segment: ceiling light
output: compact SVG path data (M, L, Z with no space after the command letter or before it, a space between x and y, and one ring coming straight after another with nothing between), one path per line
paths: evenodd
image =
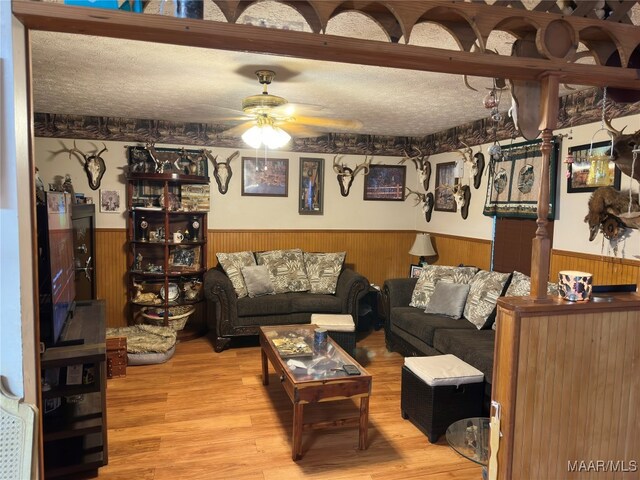
M242 140L254 149L260 148L263 145L270 149L277 149L282 147L290 141L291 137L288 133L279 127L273 125L273 120L266 116L257 118L257 125L252 126L249 130L242 134Z

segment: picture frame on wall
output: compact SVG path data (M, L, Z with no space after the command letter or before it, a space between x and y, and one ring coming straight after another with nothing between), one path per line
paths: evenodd
M620 189L621 179L621 172L613 161L609 160L605 163L606 158L609 157L611 150L611 141L605 141L589 144L569 147L568 154L573 155L573 162L568 164L567 187L567 193L594 192L598 187L611 186L618 190ZM600 158L602 162L599 169L595 164L592 172L592 157L590 157L590 149L592 156Z
M289 163L289 159L270 159L247 157L242 157L242 174L241 185L242 183L241 196L288 197L288 183Z
M456 162L445 162L436 165L436 177L434 205L434 210L446 212L456 212L457 208L453 193L453 189L455 182L455 170Z
M299 214L304 215L323 215L324 185L324 158L310 158L300 157L299 184Z
M421 265L411 264L410 267L409 277L412 278L419 278L422 272L423 268Z
M406 180L406 165L369 165L369 172L364 178L364 200L391 201L404 201L404 197Z
M99 203L101 213L122 213L122 196L120 191L114 190L100 190L100 205Z

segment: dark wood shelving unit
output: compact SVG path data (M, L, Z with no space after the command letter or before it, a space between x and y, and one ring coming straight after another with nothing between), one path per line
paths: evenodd
M105 303L101 300L77 301L74 313L67 321L60 339L64 342L79 342L72 345L48 348L41 356L42 377L57 384L42 385L43 422L44 467L46 479L82 473L95 474L98 468L106 464L108 460L106 392ZM82 379L80 384L67 384L66 370L72 366L82 366Z
M128 147L129 172L127 176L127 205L129 213L127 223L128 259L128 299L130 324L147 323L159 324L176 328L180 341L203 335L206 330L206 303L204 297L203 286L207 263L207 220L209 205L209 179L207 175L207 161L202 150L189 150L154 147L153 152L145 147ZM193 306L193 310L184 324L184 318L179 318ZM184 170L199 174L185 174ZM183 236L179 239L174 238L175 234Z

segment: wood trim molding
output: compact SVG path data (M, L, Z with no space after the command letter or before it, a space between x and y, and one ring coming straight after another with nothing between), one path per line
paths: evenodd
M31 29L93 35L223 50L233 50L284 55L317 60L336 61L348 63L457 74L473 73L479 76L504 77L507 72L510 79L537 80L546 75L556 75L564 83L632 89L640 89L640 80L635 69L570 63L564 59L528 58L494 55L480 52L455 51L419 46L395 44L314 33L287 31L220 22L175 18L165 16L133 14L129 12L73 7L54 3L13 0L13 14L27 27ZM398 11L402 5L405 11L414 11L413 15L403 15L406 33L413 27L410 18L417 22L436 8L453 12L454 16L465 20L464 35L480 36L480 44L495 29L518 32L521 28L542 32L551 21L561 20L583 36L600 34L593 49L603 57L617 51L625 63L640 41L640 34L636 26L578 18L566 18L560 15L473 4L431 1L427 2L400 2L393 8ZM317 6L323 2L307 2ZM468 38L461 44L469 45Z
M623 258L613 257L601 255L588 254L581 252L575 252L567 251L563 250L553 249L551 254L556 255L572 257L584 259L592 261L598 261L615 264L628 265L638 267L640 267L640 260L627 259Z

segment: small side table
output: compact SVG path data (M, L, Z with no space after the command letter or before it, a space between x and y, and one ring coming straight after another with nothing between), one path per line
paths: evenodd
M382 317L382 298L380 288L376 286L371 285L368 291L361 299L359 304L358 327L358 331L369 331L372 327L377 330L384 326L384 320Z

